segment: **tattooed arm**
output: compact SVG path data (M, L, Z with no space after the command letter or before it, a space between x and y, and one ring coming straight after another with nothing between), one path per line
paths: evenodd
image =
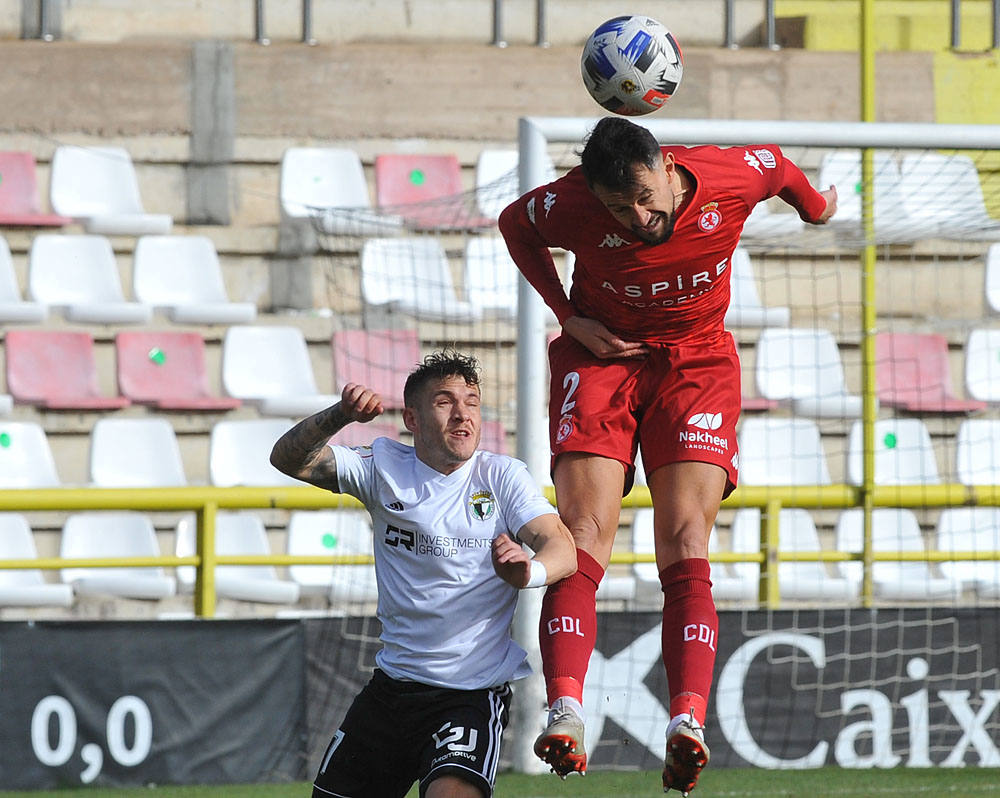
M335 492L340 492L336 461L332 450L327 444L331 436L351 422L368 422L380 415L384 410L380 396L364 386L350 383L343 390L340 402L303 420L289 430L275 443L270 456L270 463L280 471L295 478Z

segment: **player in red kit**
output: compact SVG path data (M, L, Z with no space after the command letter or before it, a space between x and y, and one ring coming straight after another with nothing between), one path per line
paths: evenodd
M758 202L777 195L794 207L805 221L823 225L836 211L836 189L817 191L776 146L661 148L649 130L619 117L600 119L585 143L580 165L558 180L528 192L505 209L498 222L515 263L559 319L563 333L550 345L550 434L558 512L575 537L578 573L549 587L543 600L540 639L549 708L548 726L535 743L535 752L561 776L586 770L582 703L584 678L596 638L596 591L610 560L623 495L631 488L639 446L654 509L655 553L663 593L662 652L670 693L663 787L689 793L710 756L703 734L715 657L718 622L711 588L707 541L722 499L736 487L738 467L736 426L740 410L740 367L735 344L723 321L730 300L730 260L747 217ZM570 292L567 298L548 247L560 247L576 255Z

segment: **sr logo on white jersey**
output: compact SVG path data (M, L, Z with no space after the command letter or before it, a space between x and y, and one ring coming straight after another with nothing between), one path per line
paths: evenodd
M722 413L708 413L703 412L694 414L690 417L687 423L690 426L706 430L715 430L720 428L722 424Z

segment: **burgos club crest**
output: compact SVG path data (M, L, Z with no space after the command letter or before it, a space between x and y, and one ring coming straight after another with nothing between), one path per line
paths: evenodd
M701 230L705 232L710 232L717 228L722 222L722 216L718 209L718 202L710 202L700 207L701 214L698 220L698 225Z
M493 514L495 510L495 503L492 494L488 491L479 491L470 497L470 504L474 513L478 519L484 521L490 518Z

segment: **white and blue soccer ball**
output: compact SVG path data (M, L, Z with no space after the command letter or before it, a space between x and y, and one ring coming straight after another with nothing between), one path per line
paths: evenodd
M610 112L631 116L648 114L663 106L679 86L683 72L682 53L677 41L666 27L648 16L629 15L610 19L598 27L586 40L581 59L582 77L587 90L600 105Z

